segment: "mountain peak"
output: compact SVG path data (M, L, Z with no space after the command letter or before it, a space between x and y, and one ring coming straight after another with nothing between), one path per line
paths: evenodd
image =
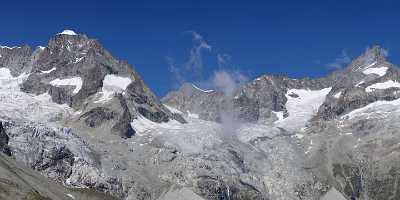
M358 57L354 60L352 62L349 66L348 69L349 69L354 72L358 71L362 71L369 68L383 65L388 66L391 64L386 61L387 54L388 56L388 51L380 46L381 45L373 45L373 46L366 49L363 54Z
M379 45L374 45L370 48L367 48L364 53L361 57L365 59L365 61L371 62L378 61L385 61L388 54L387 50L386 50Z

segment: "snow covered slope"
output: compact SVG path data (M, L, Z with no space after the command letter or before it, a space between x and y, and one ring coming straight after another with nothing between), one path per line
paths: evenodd
M60 115L67 116L74 115L75 111L67 105L63 105L57 104L51 101L51 97L47 94L35 95L25 93L20 90L20 85L29 75L23 74L18 77L14 77L10 74L10 70L6 68L0 68L0 116L5 117L12 119L28 120L32 121L41 122L46 122L50 121Z
M285 128L287 130L292 132L298 130L306 125L309 120L315 115L317 114L319 108L324 101L328 93L330 92L331 88L325 88L321 90L289 89L286 95L287 98L286 107L288 113L288 117L274 122L279 127Z

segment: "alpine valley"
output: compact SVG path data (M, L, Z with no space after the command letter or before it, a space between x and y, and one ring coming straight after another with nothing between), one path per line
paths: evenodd
M264 75L229 90L203 90L190 83L183 84L177 91L172 91L161 99L157 98L130 64L115 58L96 40L69 30L53 36L45 47L0 47L0 199L47 200L93 200L98 199L143 200L359 200L399 200L400 194L400 69L386 60L385 50L376 45L369 48L345 68L336 71L325 77L294 79L284 76Z

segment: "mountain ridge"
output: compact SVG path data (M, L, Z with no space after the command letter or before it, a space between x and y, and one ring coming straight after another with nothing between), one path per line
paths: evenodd
M178 192L183 198L244 200L251 199L313 199L317 200L329 198L366 199L397 199L400 189L396 183L400 178L397 172L400 138L398 132L400 125L396 120L400 115L400 83L399 69L385 60L385 50L375 45L343 69L317 79L293 79L283 76L263 75L228 91L219 90L205 91L192 84L184 84L180 90L171 92L161 100L154 95L134 69L128 63L115 59L99 42L84 35L68 30L51 38L48 45L33 50L29 47L0 48L0 150L20 164L29 167L47 178L70 188L88 188L123 199L160 200L175 198Z

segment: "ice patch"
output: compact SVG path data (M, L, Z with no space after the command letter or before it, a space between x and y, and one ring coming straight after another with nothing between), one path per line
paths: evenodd
M12 76L9 69L7 68L0 68L0 78L12 78Z
M342 93L341 91L337 93L334 95L334 98L338 98L336 99L340 98L340 97Z
M296 134L293 136L299 139L305 138L304 137L304 135L302 134Z
M131 78L125 77L121 77L116 75L110 74L104 77L102 90L100 93L100 98L94 103L103 103L108 101L113 97L115 93L122 93L132 81Z
M368 68L364 70L363 69L363 73L367 75L371 74L375 74L379 76L384 76L386 73L388 69L388 67L377 67L375 68Z
M188 109L187 111L188 117L192 118L199 119L199 115L194 113L191 113Z
M75 199L75 197L71 194L65 194L72 199Z
M388 80L388 81L381 83L376 83L367 87L365 90L367 91L365 92L371 92L377 89L386 89L395 87L400 88L400 83L392 80Z
M55 67L51 69L46 71L41 71L41 74L46 74L51 73L51 72L56 70L56 68Z
M63 32L56 34L59 35L69 35L73 36L77 35L74 31L70 30L64 30Z
M361 87L359 86L365 82L364 80L362 81L361 81L355 85L358 87Z
M360 117L364 116L368 119L374 116L377 117L382 116L380 117L385 118L388 113L399 111L400 107L400 99L395 99L397 100L389 101L378 101L368 104L368 105L361 108L356 109L347 114L343 116L342 115L342 119L352 119L356 117Z
M58 79L58 78L50 82L51 85L56 86L75 86L73 93L76 94L79 92L82 87L82 79L79 77L71 77L73 78L63 79Z
M198 90L202 92L209 93L214 92L214 90L204 90L200 88L193 84L192 85L193 87Z
M170 120L169 122L163 123L157 123L150 120L140 115L139 115L137 119L133 120L131 123L132 128L135 130L138 135L142 135L156 129L181 129L181 124L178 122L174 120Z
M273 115L274 113L278 119L278 121L283 120L284 119L283 112L284 111L280 111L278 112L272 111Z
M163 104L170 112L180 114L184 114L179 110L177 109L172 107L165 104Z
M83 60L84 57L78 57L80 58L75 58L75 62L73 63L77 63Z
M312 150L313 141L311 138L310 143L308 147L306 152L304 153L307 154Z
M318 109L325 99L327 94L330 92L331 88L323 88L325 89L317 90L295 89L291 89L287 91L286 95L287 101L285 106L288 112L288 117L281 120L275 122L275 126L276 125L290 131L294 131L298 130L306 125L309 120L317 113ZM297 99L289 95L293 93L298 95Z
M346 198L339 192L333 187L320 199L323 200L346 200Z
M104 87L108 90L118 91L122 91L126 89L127 87L132 81L131 79L127 77L123 77L112 74L111 75L109 74L104 77L103 83L103 87Z
M0 44L0 48L4 49L8 49L11 50L16 48L20 48L22 47L13 46L15 47L1 46Z

